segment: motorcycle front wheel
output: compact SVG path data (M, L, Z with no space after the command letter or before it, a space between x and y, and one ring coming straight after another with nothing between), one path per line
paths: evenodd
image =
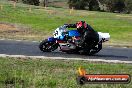
M51 42L46 39L47 40L43 40L39 45L39 49L44 52L50 52L56 50L58 48L58 44L54 42Z

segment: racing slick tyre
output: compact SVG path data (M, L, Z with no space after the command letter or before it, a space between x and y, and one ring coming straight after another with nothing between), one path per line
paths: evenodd
M50 52L56 50L58 48L58 44L57 43L48 41L48 39L46 39L42 41L39 45L39 49L44 52Z
M97 43L99 44L95 47L91 49L83 49L78 52L82 55L89 55L90 56L95 54L99 52L102 48L102 42L99 42L101 43Z
M101 42L99 43L98 43L97 47L94 47L91 51L90 49L89 55L93 55L99 52L102 48L102 42Z

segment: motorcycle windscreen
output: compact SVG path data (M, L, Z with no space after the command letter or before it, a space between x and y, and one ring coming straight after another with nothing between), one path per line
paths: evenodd
M69 36L72 37L76 36L76 37L80 36L80 33L76 30L70 30L68 33Z

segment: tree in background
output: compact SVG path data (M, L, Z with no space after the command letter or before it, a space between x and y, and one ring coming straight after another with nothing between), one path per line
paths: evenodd
M39 0L21 0L24 2L22 3L33 5L39 6L39 2L40 4Z
M114 6L114 10L119 12L119 13L124 11L125 7L125 5L124 0L119 0L115 2Z
M132 0L125 0L124 4L125 2L125 7L126 13L131 13L132 9Z
M116 12L120 13L121 12L131 13L132 9L132 0L68 0L69 8L79 9L83 9L81 10L85 9L97 11L103 11ZM32 5L34 5L38 6L40 3L40 1L43 7L48 6L49 0L22 0L23 2L24 3ZM49 2L51 2L55 1L53 0L51 1ZM61 0L60 2L62 2Z
M44 7L48 6L48 0L43 0L43 5Z
M108 11L113 12L119 12L119 13L123 11L124 11L125 7L125 5L124 0L106 0L105 4L106 4Z
M87 7L87 2L90 0L68 0L69 8L75 7L73 8L78 9L85 9L86 5Z
M17 2L19 0L8 0L11 1Z
M98 1L100 0L90 0L88 4L88 6L90 11L99 11L100 10L99 3Z
M87 9L84 7L88 7L89 10L103 11L116 12L121 13L119 12L123 12L127 11L125 12L130 13L132 10L132 0L70 0L68 1L69 7L70 8L74 7L76 9Z
M100 5L99 7L100 3L99 0L70 0L68 1L69 7L70 8L74 7L76 9L86 9L87 6L90 11L91 11L95 10L93 11L97 11L100 10Z

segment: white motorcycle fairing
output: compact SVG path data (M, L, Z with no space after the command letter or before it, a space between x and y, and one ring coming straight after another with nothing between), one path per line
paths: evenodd
M110 35L111 34L107 33L98 32L99 36L99 43L100 41L104 42L109 41L110 37Z

